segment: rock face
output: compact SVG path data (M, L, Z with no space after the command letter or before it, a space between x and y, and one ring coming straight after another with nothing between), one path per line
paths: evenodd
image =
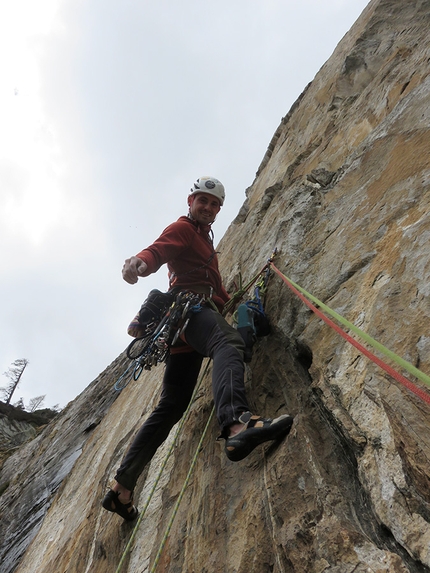
M15 408L6 404L0 402L0 448L2 452L7 453L7 451L17 447L21 445L29 439L33 439L36 435L36 426L26 419L25 412L23 414L22 419L17 419L17 416L9 415L9 411L14 412Z
M40 429L48 423L56 414L55 410L46 409L33 412L29 412L5 403L0 402L0 464L16 449L27 441L34 439Z
M422 573L430 571L430 405L399 384L315 316L275 275L270 282L265 306L272 323L272 334L260 341L247 372L247 387L253 411L272 416L287 410L296 416L292 431L282 443L260 447L241 463L226 460L212 421L156 570L172 573L363 573L367 572ZM276 266L290 278L388 348L424 372L430 373L429 293L430 187L430 90L430 1L373 0L278 127L240 212L219 245L222 273L230 289L240 269L245 280L254 275L277 246ZM1 573L106 573L120 570L135 573L150 571L212 407L209 376L204 377L187 420L135 536L131 551L125 552L133 527L101 509L100 502L129 440L158 400L161 365L117 393L112 387L129 362L122 355L38 436L6 461L0 473ZM142 477L134 497L142 509L174 436L170 436ZM424 383L412 380L428 394Z

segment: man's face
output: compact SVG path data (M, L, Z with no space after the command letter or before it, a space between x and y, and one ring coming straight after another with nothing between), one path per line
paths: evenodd
M207 225L213 223L221 207L218 199L212 195L204 193L198 193L187 198L190 209L190 212L193 218L201 225Z

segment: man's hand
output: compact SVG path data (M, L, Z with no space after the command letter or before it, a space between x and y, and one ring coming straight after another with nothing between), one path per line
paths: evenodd
M135 256L130 257L132 258L126 259L122 270L122 274L123 278L126 282L130 284L134 284L138 282L138 277L143 275L147 268L147 264L142 260Z

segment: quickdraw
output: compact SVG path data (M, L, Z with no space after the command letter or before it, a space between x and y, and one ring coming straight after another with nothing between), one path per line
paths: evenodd
M268 282L271 275L270 269L268 266L264 274L256 284L254 288L254 297L239 305L232 318L236 324L236 328L241 335L245 343L245 347L244 362L250 362L252 358L252 353L253 347L258 338L266 336L270 333L270 325L269 320L265 312L262 299L266 292Z
M176 343L185 330L193 313L199 312L206 301L206 296L188 291L181 291L176 297L173 303L158 323L153 320L145 325L140 324L145 328L145 332L144 336L137 338L130 343L126 350L127 357L136 361L136 365L133 375L136 381L143 369L150 370L154 366L166 360L170 347Z

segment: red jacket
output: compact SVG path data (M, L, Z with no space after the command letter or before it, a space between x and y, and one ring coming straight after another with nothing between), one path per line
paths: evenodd
M213 300L221 310L225 302L229 300L229 296L222 284L222 280L218 268L218 261L209 232L210 227L206 228L202 227L197 223L186 216L182 216L178 220L167 227L153 244L136 255L149 266L143 276L147 276L157 271L163 264L167 263L169 274L170 288L189 289L200 286L213 288Z

